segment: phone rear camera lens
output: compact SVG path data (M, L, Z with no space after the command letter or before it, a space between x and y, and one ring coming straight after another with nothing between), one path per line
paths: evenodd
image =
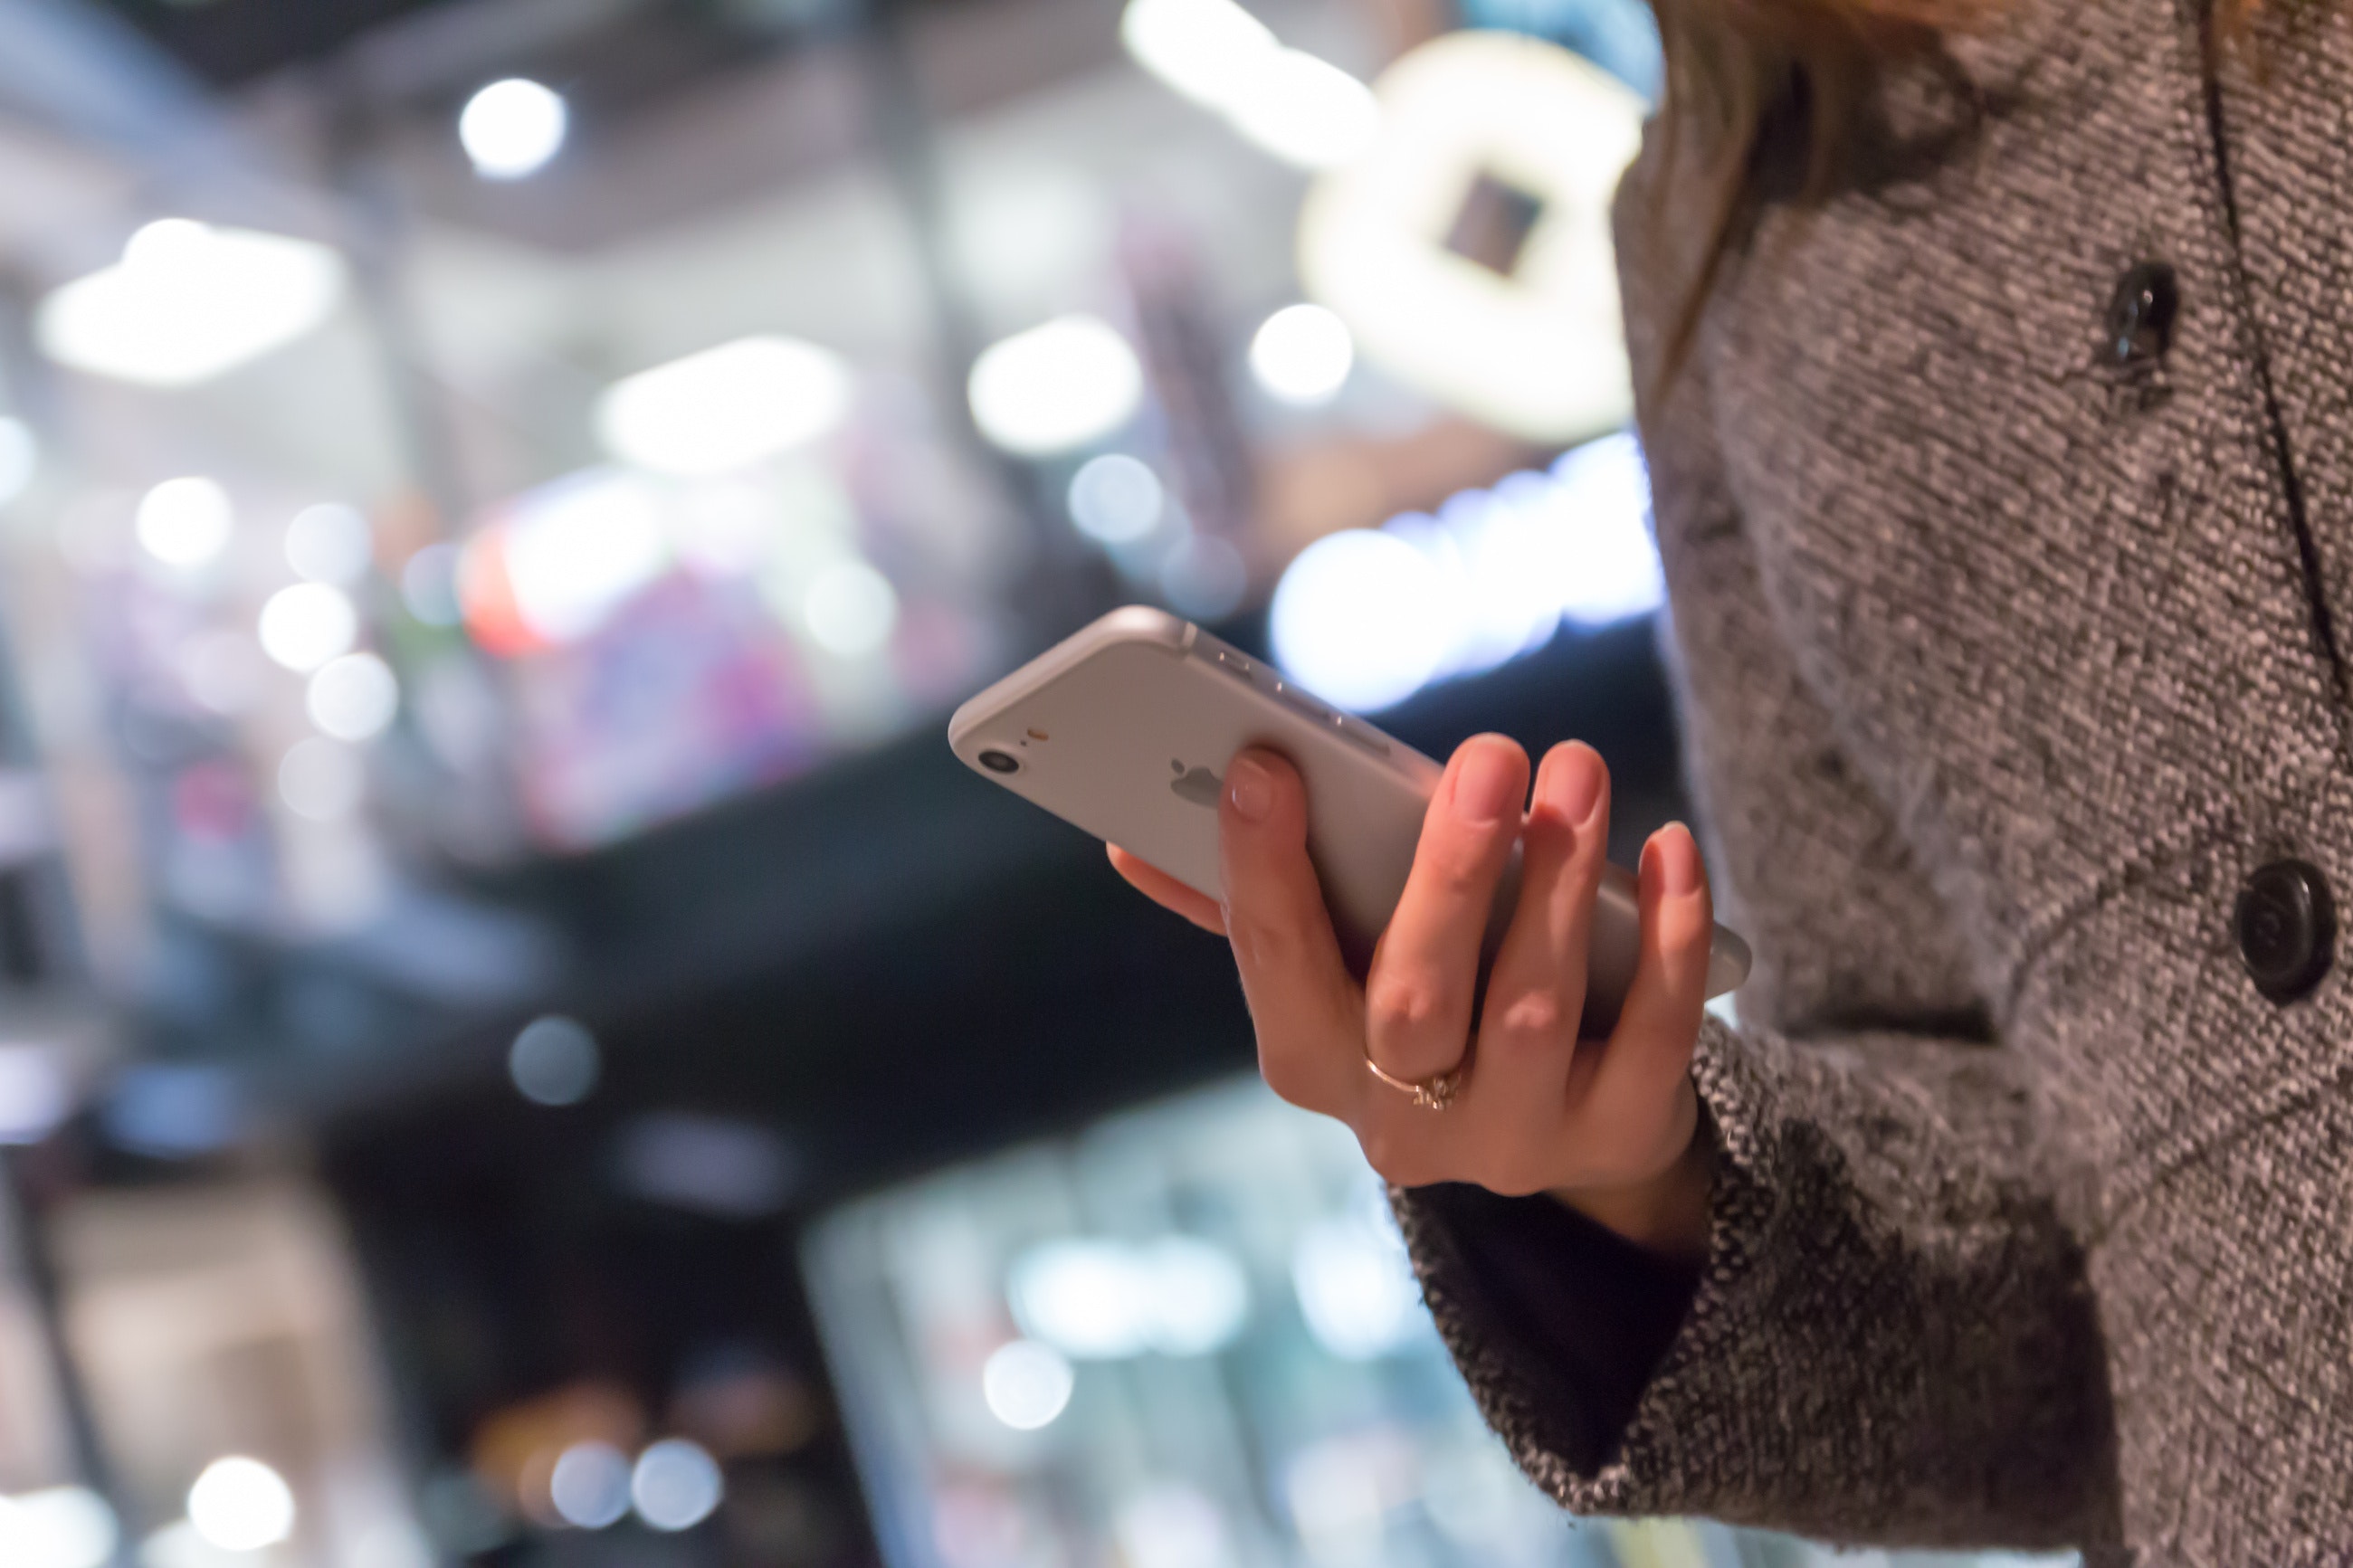
M1009 775L1019 771L1021 763L1018 758L1003 751L991 749L978 752L977 760L983 767L999 774Z

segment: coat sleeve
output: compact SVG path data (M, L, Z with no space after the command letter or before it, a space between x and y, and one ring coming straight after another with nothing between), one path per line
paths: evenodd
M1549 1258L1570 1315L1584 1311L1594 1344L1623 1347L1599 1373L1553 1313L1527 1311L1524 1242L1519 1284L1498 1274L1493 1213L1431 1189L1397 1194L1398 1211L1433 1314L1483 1413L1535 1481L1576 1512L1703 1515L1834 1540L1912 1544L2094 1545L2116 1539L2113 1445L2097 1318L2060 1184L2046 1170L2032 1086L2018 1056L1992 1037L1963 951L1888 811L1858 779L1778 635L1711 437L1704 358L1696 356L1663 396L1638 400L1674 628L1669 648L1690 773L1722 911L1758 951L1737 1029L1709 1017L1697 1044L1694 1072L1717 1157L1707 1258L1687 1292L1591 1288L1591 1273L1621 1266L1607 1249L1567 1236ZM1620 189L1619 245L1639 392L1671 304L1643 293L1682 269L1660 265L1644 237L1651 148ZM1625 1313L1665 1313L1644 1331Z

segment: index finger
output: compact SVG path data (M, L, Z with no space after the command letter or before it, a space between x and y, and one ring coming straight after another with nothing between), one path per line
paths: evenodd
M1107 845L1108 858L1118 874L1145 896L1204 930L1223 937L1226 933L1222 907L1216 901L1122 847Z
M1307 848L1305 790L1292 764L1271 752L1252 748L1230 762L1219 806L1225 922L1257 1033L1261 1073L1280 1096L1303 1107L1349 1120L1368 1079L1363 1064L1363 999L1345 963Z

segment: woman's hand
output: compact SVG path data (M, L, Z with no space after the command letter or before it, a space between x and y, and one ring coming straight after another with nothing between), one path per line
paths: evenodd
M1688 1069L1702 1015L1713 922L1710 896L1693 837L1679 824L1659 830L1645 846L1640 865L1641 958L1619 1021L1609 1039L1578 1041L1589 930L1608 840L1609 774L1598 753L1577 742L1556 746L1543 760L1527 815L1528 759L1514 741L1482 734L1456 751L1430 805L1409 883L1360 986L1345 968L1305 845L1305 795L1297 773L1280 755L1254 749L1233 759L1219 807L1226 902L1221 906L1114 847L1110 856L1122 875L1155 901L1230 939L1256 1027L1261 1072L1282 1099L1348 1123L1377 1173L1400 1186L1462 1180L1513 1196L1546 1191L1637 1243L1686 1257L1704 1251L1709 1171ZM1485 916L1515 837L1524 842L1522 886L1473 1029L1473 1001ZM1458 1097L1433 1111L1366 1069L1368 1059L1392 1079L1418 1084L1462 1068Z

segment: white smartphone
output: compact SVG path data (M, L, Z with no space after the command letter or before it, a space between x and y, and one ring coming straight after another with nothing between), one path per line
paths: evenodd
M977 772L1098 837L1119 846L1211 899L1222 897L1217 808L1227 763L1245 746L1265 745L1292 760L1306 784L1309 849L1345 952L1360 973L1405 888L1430 798L1442 774L1440 764L1355 716L1331 708L1271 668L1183 620L1151 606L1128 606L1103 616L965 702L952 717L948 739L957 756ZM1635 877L1615 865L1607 869L1596 905L1583 1031L1606 1034L1630 984L1640 944ZM1718 924L1714 933L1707 994L1730 992L1746 976L1751 956L1742 938ZM1490 953L1507 921L1517 879L1517 851L1490 914Z

